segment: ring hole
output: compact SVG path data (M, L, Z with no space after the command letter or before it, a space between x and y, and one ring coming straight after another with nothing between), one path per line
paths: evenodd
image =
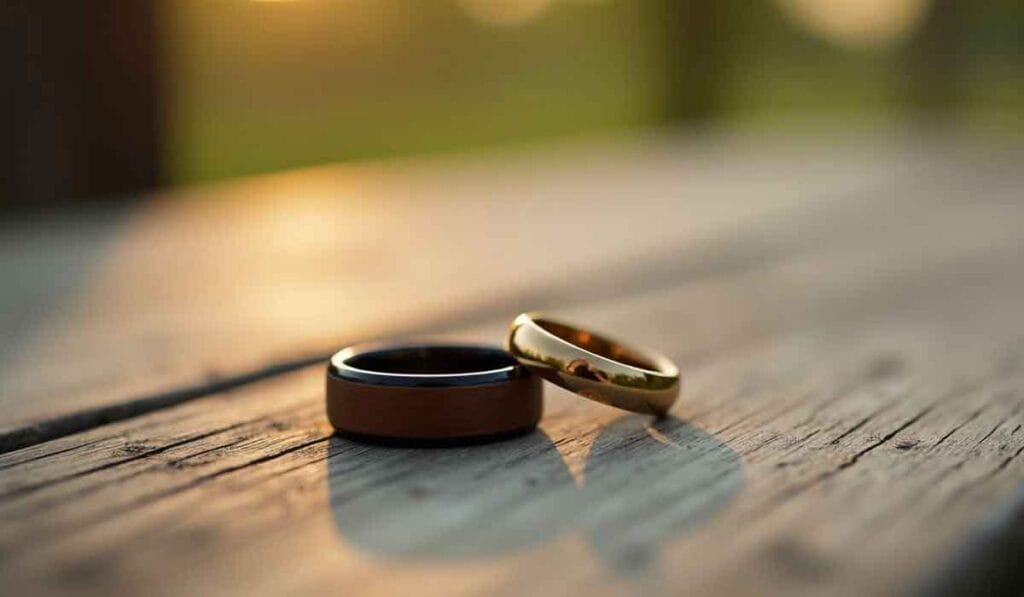
M515 362L511 355L502 350L482 347L437 346L406 347L366 352L355 355L345 361L348 366L366 371L401 374L431 374L435 375L458 374L492 371L515 366Z

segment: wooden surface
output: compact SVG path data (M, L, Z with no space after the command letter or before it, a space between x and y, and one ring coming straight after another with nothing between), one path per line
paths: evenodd
M0 361L4 454L0 455L0 575L11 592L79 594L341 593L371 594L789 594L795 591L848 595L1024 590L1018 565L1024 517L1024 322L1023 152L1015 147L954 138L807 140L659 137L462 160L435 160L305 171L158 197L135 211L82 213L4 224L0 234L4 343ZM497 343L515 312L539 307L661 349L682 365L684 395L666 421L624 414L548 386L542 431L523 438L475 448L411 450L368 447L332 437L323 415L322 364L298 367L349 340L427 332Z
M7 340L0 349L0 449L9 449L185 399L235 379L321 354L352 340L421 332L447 332L461 324L512 317L527 305L555 307L617 297L646 289L804 251L832 231L812 227L848 195L870 198L907 168L898 145L880 150L864 140L824 146L807 141L766 145L751 139L684 140L651 138L456 161L441 159L311 170L159 196L137 210L103 210L0 224L0 278L6 282L0 298L0 318ZM871 217L869 205L837 206L862 220ZM810 229L794 229L788 220L799 214ZM38 364L60 362L60 375Z

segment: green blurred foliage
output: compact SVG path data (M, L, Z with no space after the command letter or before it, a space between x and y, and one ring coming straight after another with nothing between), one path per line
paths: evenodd
M167 115L169 169L173 182L194 182L349 159L471 148L590 131L661 124L679 117L670 104L697 86L710 88L710 109L695 117L727 126L793 126L822 120L840 125L898 122L907 117L908 48L914 36L878 47L852 48L821 37L787 16L778 2L722 0L716 19L694 25L685 19L701 14L699 0L688 0L698 11L680 12L681 3L658 0L557 0L527 23L500 25L473 20L456 0L296 0L276 2L245 0L167 0L163 13L170 99ZM1010 0L991 0L963 12L957 19L957 64L949 66L959 89L956 113L941 116L1000 130L1021 130L1020 110L1024 103L1024 65L1020 24L1024 11ZM691 68L703 69L704 77L679 80L672 73ZM687 44L687 35L701 35L702 45ZM709 48L707 56L686 56Z

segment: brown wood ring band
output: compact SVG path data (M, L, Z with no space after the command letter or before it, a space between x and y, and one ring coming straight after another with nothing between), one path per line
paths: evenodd
M484 442L526 433L534 429L541 418L543 405L541 379L518 364L508 352L496 347L457 345L411 346L410 345L348 347L333 356L328 366L326 378L326 407L328 420L340 435L374 443L409 445L446 445Z

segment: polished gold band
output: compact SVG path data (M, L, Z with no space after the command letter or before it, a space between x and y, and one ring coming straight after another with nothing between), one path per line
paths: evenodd
M619 408L639 413L661 415L667 413L677 397L680 387L679 369L667 357L655 352L626 346L612 339L533 313L518 315L511 326L505 346L520 363L551 382L593 400Z

